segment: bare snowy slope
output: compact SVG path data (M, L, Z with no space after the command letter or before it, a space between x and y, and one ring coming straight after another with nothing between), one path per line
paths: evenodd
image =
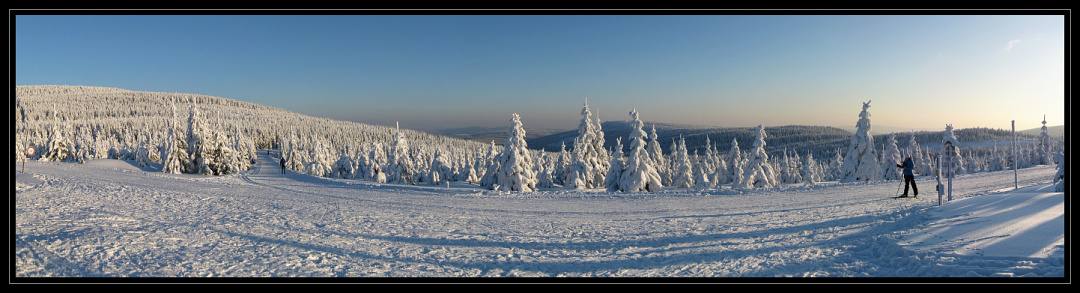
M1064 247L1052 241L1034 239L1035 231L1063 235L1062 193L1041 192L1055 171L1051 165L1022 169L1018 181L1028 189L1012 193L1013 172L987 172L962 176L955 181L956 200L938 208L931 177L919 178L923 193L919 199L891 199L897 182L839 184L828 182L809 187L797 186L744 191L671 189L655 193L612 193L599 190L543 190L527 194L486 191L465 183L444 187L379 184L363 180L323 178L279 170L275 154L260 150L256 166L239 174L216 176L159 173L158 166L138 168L128 161L104 159L78 163L30 161L14 178L14 282L51 282L53 277L257 277L353 277L391 282L441 281L401 277L697 277L706 279L667 279L678 282L731 282L747 277L865 277L868 282L894 277L978 277L1017 276L1043 278L1043 282L1061 282L1065 276ZM1017 247L1014 254L966 238L972 235ZM1009 229L979 230L987 225L1006 223ZM136 282L141 279L115 279L119 282ZM291 283L309 279L288 278ZM506 279L477 279L498 282Z

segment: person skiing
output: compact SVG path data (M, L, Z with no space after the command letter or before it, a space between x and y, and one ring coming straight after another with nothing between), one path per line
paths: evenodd
M282 174L285 174L285 161L283 156L280 161L280 163L282 170Z
M906 157L902 164L898 164L897 167L903 168L903 176L905 181L905 185L904 192L900 197L907 197L908 195L909 185L914 192L914 197L917 197L918 193L917 186L915 182L913 172L914 164L911 157Z

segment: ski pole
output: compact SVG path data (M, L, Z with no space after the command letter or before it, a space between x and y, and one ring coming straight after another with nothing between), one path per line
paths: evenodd
M897 189L895 193L894 192L894 197L898 196L900 188L903 185L904 181L905 180L900 180L900 184L899 184Z

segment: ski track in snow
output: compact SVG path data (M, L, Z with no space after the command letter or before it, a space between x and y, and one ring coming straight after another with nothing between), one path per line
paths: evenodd
M463 183L441 186L378 184L356 179L331 179L281 171L273 156L262 150L257 165L240 174L213 177L187 174L166 174L119 160L97 160L81 164L28 161L26 172L15 175L15 277L39 277L623 277L721 277L707 281L725 282L750 277L886 277L1064 277L1063 246L1049 248L1051 256L1035 257L979 253L980 243L1023 233L1021 224L1004 235L957 230L993 219L976 214L948 214L970 200L1013 190L1013 171L987 172L960 176L953 183L954 201L938 207L933 177L919 177L919 199L893 199L899 182L835 183L743 191L726 189L696 190L669 188L657 193L611 193L603 191L554 189L525 194L488 191ZM1056 170L1051 165L1020 170L1020 186L1046 186ZM982 235L989 239L969 240L943 239L950 235ZM997 242L1017 245L1013 238Z

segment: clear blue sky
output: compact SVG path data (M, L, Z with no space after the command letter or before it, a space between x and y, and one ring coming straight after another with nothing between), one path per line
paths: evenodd
M139 91L194 93L247 101L314 116L384 125L400 121L403 128L428 129L470 126L508 126L511 113L519 113L526 127L576 129L585 98L603 121L626 120L634 107L646 121L737 127L792 125L855 126L863 102L871 100L872 124L919 129L943 129L947 122L958 128L975 127L1010 128L1010 120L1017 120L1017 129L1037 128L1046 113L1049 125L1065 124L1065 16L1057 15L413 15L16 15L14 25L15 85L80 85L114 87Z

